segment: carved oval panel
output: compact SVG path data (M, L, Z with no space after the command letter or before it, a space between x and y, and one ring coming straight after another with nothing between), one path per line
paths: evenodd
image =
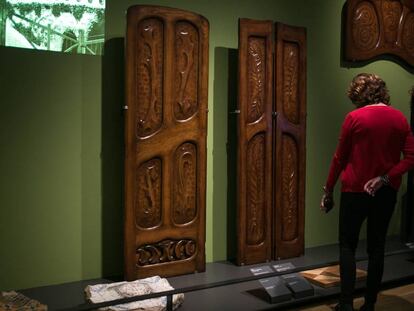
M178 147L174 154L173 181L173 191L172 195L173 199L173 221L177 224L185 224L191 222L196 217L197 211L197 150L196 146L192 143L187 142Z
M246 242L250 245L256 245L261 243L265 237L265 133L257 133L249 142L247 148L247 183L246 218L247 222L246 229Z
M266 41L264 38L256 37L250 37L248 41L248 101L246 106L247 108L247 122L252 123L258 120L263 115L265 108L265 71L266 65L265 61Z
M151 228L161 224L161 203L162 171L162 163L159 158L155 158L141 164L138 169L137 175L137 188L135 202L135 209L136 225L142 228Z
M378 17L376 11L374 7L370 2L365 1L360 3L354 13L352 21L353 25L352 33L355 46L359 49L367 51L371 50L375 48L379 40L379 24Z
M197 249L195 240L189 239L185 239L177 240L167 239L154 244L147 244L140 246L136 249L136 266L144 266L177 261L184 260L193 257L196 253Z
M298 96L299 92L298 88L299 82L299 78L298 74L299 70L299 47L297 43L290 42L284 44L283 53L283 107L284 113L287 119L291 122L295 124L299 124L299 101Z
M291 136L283 135L282 140L282 217L283 221L282 224L282 240L287 241L293 241L298 235L298 158L298 154L296 142Z
M383 18L384 28L385 42L394 44L397 40L399 23L401 17L402 11L402 5L399 1L395 1L387 0L382 2L382 14Z
M402 39L403 37L403 44L406 49L411 53L414 54L414 13L410 13L407 17L404 25Z
M195 114L198 109L198 88L199 66L199 37L197 29L190 23L184 21L176 23L175 32L175 66L174 73L175 81L174 85L175 95L174 112L176 120L186 120Z
M136 96L137 100L136 121L136 134L137 138L144 138L153 134L161 127L162 121L163 97L163 80L162 80L164 61L163 48L164 35L163 24L160 20L154 18L150 18L141 21L138 26L137 37L136 67L137 69L135 81L137 81Z

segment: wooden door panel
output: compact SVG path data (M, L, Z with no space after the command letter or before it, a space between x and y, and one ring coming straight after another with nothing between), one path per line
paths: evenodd
M135 6L128 9L127 22L126 63L126 99L128 107L126 118L125 136L126 142L125 169L125 273L128 280L155 275L169 276L205 270L205 201L207 108L208 58L208 22L204 17L190 12L175 9L152 6Z
M238 241L237 264L249 264L271 260L271 209L272 199L271 195L272 171L271 167L272 155L272 70L273 25L271 21L256 21L242 18L239 22L239 80L238 109L240 113L238 123L238 161L237 165L238 183L238 223L237 227Z
M304 227L306 151L306 28L288 26L278 23L276 25L275 76L274 88L275 92L275 110L277 114L274 129L274 137L275 153L274 157L275 169L274 198L275 202L274 221L274 259L288 258L301 255L304 251Z
M410 65L414 67L414 3L410 0L347 0L345 5L346 9L345 31L345 58L350 61L364 61L374 59L380 56L393 55L400 58Z

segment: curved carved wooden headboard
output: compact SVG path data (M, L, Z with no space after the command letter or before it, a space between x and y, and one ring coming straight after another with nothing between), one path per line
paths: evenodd
M365 61L381 55L389 54L399 57L410 65L414 67L414 0L348 0L346 12L345 56L348 61Z

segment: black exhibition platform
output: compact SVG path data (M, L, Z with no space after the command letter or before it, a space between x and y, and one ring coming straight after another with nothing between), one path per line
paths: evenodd
M263 294L264 290L258 279L263 278L317 268L338 263L338 245L334 245L306 248L304 256L290 259L240 267L225 261L206 264L206 272L167 278L176 291L185 293L184 304L178 309L182 311L199 310L265 310L284 309L315 302L326 299L337 297L340 289L336 287L326 289L313 285L315 293L312 297L290 300L285 302L273 304L268 303ZM87 285L120 281L120 279L94 279L57 285L20 290L19 292L44 304L48 305L49 310L89 310L94 309L85 302L84 290ZM383 287L387 288L409 283L414 283L414 250L399 241L399 237L391 237L387 239L386 249L385 268L383 280ZM357 252L358 268L367 269L365 246L365 241L360 241ZM253 276L251 268L270 267L271 273ZM284 272L277 272L273 266L289 263L294 267ZM357 289L363 289L364 283L357 284Z

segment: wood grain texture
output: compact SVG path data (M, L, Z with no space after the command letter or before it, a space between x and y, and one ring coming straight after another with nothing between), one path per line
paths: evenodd
M238 178L237 228L238 242L237 261L239 265L263 262L271 259L271 219L272 197L271 191L272 177L272 135L272 71L273 23L269 21L258 21L246 19L239 19L239 65L238 108L240 112L238 123L238 150L237 173Z
M273 258L278 259L295 257L304 254L304 236L306 157L306 29L277 23L276 27L275 72L274 86L275 96L274 109L277 113L273 134L274 144L274 182L273 186L274 200L274 216L273 223L274 229Z
M165 7L137 5L129 8L127 15L126 62L126 103L128 107L126 114L125 139L125 247L125 277L129 280L155 275L166 277L205 270L205 226L206 170L207 103L208 85L208 42L209 28L208 21L203 17L194 13Z
M363 61L387 54L398 57L410 65L414 67L414 6L411 1L397 0L348 0L346 3L346 13L345 54L345 58L350 61Z

